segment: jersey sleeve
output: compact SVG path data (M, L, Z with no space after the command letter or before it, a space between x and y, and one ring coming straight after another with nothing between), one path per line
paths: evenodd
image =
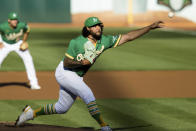
M121 37L121 35L117 35L113 36L109 35L108 37L109 41L109 46L110 48L115 47L113 48L117 47L120 41Z
M75 41L73 40L71 40L69 44L68 48L65 54L65 56L71 59L74 59L76 57L75 48Z
M30 32L30 28L25 22L24 29L25 34L26 32Z

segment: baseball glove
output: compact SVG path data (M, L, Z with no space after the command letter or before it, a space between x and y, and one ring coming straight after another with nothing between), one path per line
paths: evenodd
M20 46L20 50L23 51L27 50L28 48L28 43L27 42L23 42Z
M84 46L85 51L84 58L90 61L91 64L93 64L96 57L96 51L95 47L92 43L92 42L89 41L85 43Z

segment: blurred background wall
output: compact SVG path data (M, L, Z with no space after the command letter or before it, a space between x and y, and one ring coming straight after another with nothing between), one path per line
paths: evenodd
M54 0L1 0L0 7L0 22L7 20L7 16L10 11L14 11L20 14L22 20L33 23L68 23L74 26L74 25L78 26L82 26L85 19L90 16L97 16L103 21L106 26L135 26L147 24L157 20L162 20L169 24L168 25L177 27L178 26L185 26L189 25L191 29L191 26L196 26L196 14L195 16L196 8L196 0L161 0L167 3L175 3L175 5L179 5L185 1L191 1L191 5L186 6L185 8L177 12L175 16L171 19L167 17L170 10L167 6L162 5L158 4L158 0Z
M32 22L51 23L62 23L71 22L70 4L70 0L0 0L0 22L5 21L7 20L9 12L17 12L19 15L21 20L23 20L28 22Z
M71 0L71 4L72 22L79 25L81 23L88 17L94 15L92 16L97 16L103 21L106 26L141 26L152 23L153 22L157 20L162 20L170 27L178 27L187 28L191 29L192 27L196 27L196 14L195 16L196 8L196 0L162 0L162 1L170 4L172 4L168 6L174 6L174 9L176 5L180 7L184 5L180 5L187 2L187 1L191 1L191 4L186 6L186 7L181 10L176 12L175 16L172 19L168 17L168 13L172 10L170 8L162 4L158 4L158 0L106 0L108 1L100 0L84 0L80 1L76 0Z

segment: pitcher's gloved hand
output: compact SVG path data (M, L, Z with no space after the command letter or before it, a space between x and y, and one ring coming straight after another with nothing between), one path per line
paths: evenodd
M84 47L85 51L84 58L88 60L88 62L89 60L91 64L93 64L96 57L96 50L94 45L89 41L85 43Z

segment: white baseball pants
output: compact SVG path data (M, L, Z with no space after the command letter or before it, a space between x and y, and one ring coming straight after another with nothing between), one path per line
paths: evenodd
M14 51L21 57L23 61L27 72L27 76L30 82L31 86L36 85L38 85L38 81L37 79L35 70L32 58L28 49L26 51L22 51L19 49L21 44L22 44L23 41L21 40L14 44L9 44L5 42L1 39L1 35L0 38L0 42L3 43L4 47L2 48L0 48L0 68L3 61L7 56L10 52Z
M55 104L55 108L57 113L60 114L67 112L70 108L76 99L77 95L78 96L87 104L93 101L95 101L95 99L94 95L91 90L85 83L83 80L83 77L78 76L76 73L69 70L64 69L63 62L62 60L56 69L55 76L58 83L60 85L59 98L58 102Z

